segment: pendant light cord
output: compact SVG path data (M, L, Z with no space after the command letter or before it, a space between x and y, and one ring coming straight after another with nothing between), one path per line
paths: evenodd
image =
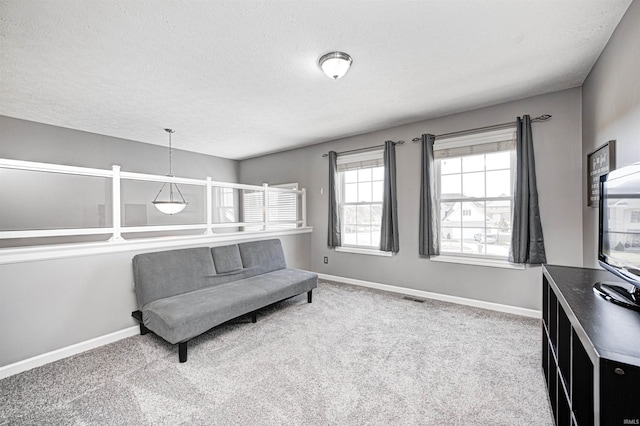
M172 173L172 134L176 131L168 128L164 130L169 133L169 176L173 176Z
M179 213L186 207L187 203L177 184L170 181L169 182L165 181L160 189L160 190L152 202L160 212L171 215ZM169 134L169 173L168 177L173 177L172 170L172 134L175 130L168 128L163 129ZM168 182L169 186L169 201L159 201L158 199L162 193ZM174 197L174 187L180 197Z

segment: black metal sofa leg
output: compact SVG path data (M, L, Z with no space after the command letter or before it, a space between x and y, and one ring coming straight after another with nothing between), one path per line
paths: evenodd
M179 362L184 364L187 360L187 341L184 342L182 342L178 343L179 357Z
M257 321L257 312L253 312L251 315L251 319L252 323L256 323Z
M145 335L151 332L148 328L144 326L143 321L142 312L139 310L132 312L132 317L139 322L140 331L140 335Z
M307 292L307 299L308 303L312 303L312 290L311 290Z
M140 324L140 335L145 335L149 333L150 331L149 329L145 327L141 322Z

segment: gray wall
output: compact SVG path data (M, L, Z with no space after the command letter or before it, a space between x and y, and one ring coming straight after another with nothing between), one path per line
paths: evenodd
M2 116L0 116L0 158L60 164L83 167L106 169L110 169L112 165L120 165L123 171L166 175L168 171L168 137L162 128L158 128L158 140L164 144L160 146L111 137ZM182 177L200 179L210 176L215 180L233 182L237 182L238 172L238 161L179 150L179 130L173 135L173 175Z
M0 265L0 367L136 325L130 315L136 306L132 283L131 259L137 252L124 252ZM122 165L123 170L142 173L165 174L167 165L167 148L0 116L1 139L0 144L0 157L12 159L53 163L98 168L110 168L112 164ZM234 161L177 150L174 157L174 174L182 177L203 178L210 175L214 180L238 182L238 163ZM289 266L304 269L310 269L309 247L311 238L309 234L281 237ZM12 207L19 210L23 205L13 202ZM166 137L161 128L158 137Z
M559 92L398 127L284 152L242 161L239 166L241 183L257 184L262 183L298 182L308 190L308 223L314 227L311 250L311 270L322 273L528 308L541 309L541 267L531 267L522 271L435 262L418 257L419 144L410 142L413 138L427 132L437 134L512 121L519 115L529 114L533 117L546 113L554 116L549 122L534 124L533 132L538 176L538 184L542 219L549 263L576 266L582 265L582 226L581 221L582 187L581 92L580 87ZM327 159L321 156L330 150L339 151L382 144L387 139L408 141L397 149L397 168L400 253L390 258L335 252L326 246L327 194L321 195L320 190L327 187ZM329 256L329 265L322 263L323 256Z
M617 168L640 161L640 2L636 0L630 6L583 85L583 175L587 176L586 155L609 140L616 140L617 151L616 162ZM598 208L587 207L586 189L586 177L584 177L583 189L584 266L597 267L597 232Z

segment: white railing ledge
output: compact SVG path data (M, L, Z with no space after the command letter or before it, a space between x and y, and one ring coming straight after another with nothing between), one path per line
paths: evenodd
M0 249L0 265L76 257L88 256L122 252L146 250L157 250L183 248L201 245L216 245L220 243L229 243L291 235L312 233L313 227L301 227L297 228L249 231L244 231L204 235L177 236L146 238L137 239L99 242L21 247Z
M112 177L112 170L106 169L100 169L72 166L62 165L50 163L45 163L8 159L0 158L0 167L8 169L33 171L40 172L55 173L110 178Z
M161 177L157 175L137 173L133 172L120 172L121 179L142 181L157 182L161 181L162 182L181 184L189 185L204 186L208 185L206 180L179 177L171 176L167 176Z

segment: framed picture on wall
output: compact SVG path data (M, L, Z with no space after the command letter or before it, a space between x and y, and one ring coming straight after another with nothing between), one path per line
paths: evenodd
M611 140L587 155L587 205L591 207L598 207L599 203L599 185L600 177L615 169L615 140Z

